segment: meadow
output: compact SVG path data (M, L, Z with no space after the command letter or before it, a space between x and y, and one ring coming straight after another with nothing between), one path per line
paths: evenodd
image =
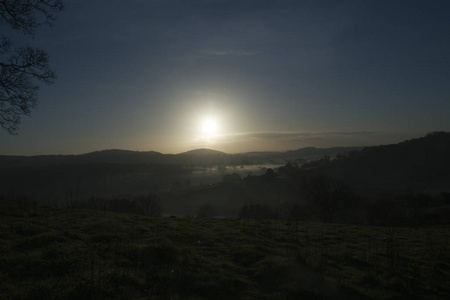
M412 299L450 299L450 261L449 228L405 228L295 222L272 220L210 218L154 218L131 214L71 209L54 209L2 201L0 207L0 299Z

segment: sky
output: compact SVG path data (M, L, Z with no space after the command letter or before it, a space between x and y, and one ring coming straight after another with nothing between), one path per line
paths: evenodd
M0 129L0 155L78 154L107 149L120 149L177 153L199 148L207 148L233 153L252 151L286 151L304 147L365 146L394 143L422 136L433 131L450 131L450 0L401 1L397 0L312 1L218 0L67 0L53 27L40 27L33 38L12 30L0 23L1 33L12 38L15 46L28 45L46 50L50 58L50 66L58 76L54 84L40 86L38 107L22 119L17 136Z

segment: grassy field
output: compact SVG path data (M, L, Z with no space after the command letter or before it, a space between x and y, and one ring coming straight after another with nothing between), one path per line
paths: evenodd
M337 224L303 223L262 220L175 218L148 218L140 216L96 211L62 210L14 206L4 202L0 206L0 299L412 299L450 299L450 229L426 229L358 226Z

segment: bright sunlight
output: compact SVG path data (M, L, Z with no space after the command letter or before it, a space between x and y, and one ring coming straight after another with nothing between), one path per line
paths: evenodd
M212 117L208 117L204 119L203 119L201 123L201 127L203 134L208 135L206 136L211 136L217 133L218 129L218 123L216 119Z

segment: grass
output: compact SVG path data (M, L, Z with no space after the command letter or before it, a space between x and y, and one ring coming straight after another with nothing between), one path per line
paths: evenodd
M279 299L450 299L450 254L448 229L423 229L375 227L335 224L304 223L264 220L178 218L151 218L134 215L82 210L58 210L15 206L0 202L0 299Z

